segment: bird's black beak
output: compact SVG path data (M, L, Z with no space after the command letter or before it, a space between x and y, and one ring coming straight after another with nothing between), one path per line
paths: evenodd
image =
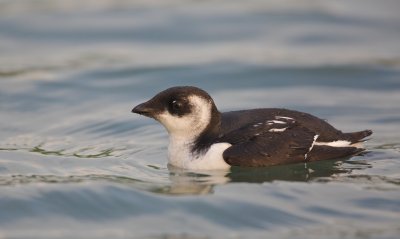
M152 106L151 102L147 101L149 102L145 102L141 104L140 104L133 108L131 112L150 117L153 117L157 110L153 107Z

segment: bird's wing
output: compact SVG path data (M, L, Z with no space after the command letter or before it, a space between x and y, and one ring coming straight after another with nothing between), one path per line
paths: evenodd
M300 125L294 120L290 118L284 118L282 119L270 120L246 126L237 130L228 133L220 138L219 142L227 142L233 145L223 152L224 161L233 166L241 166L256 167L307 161L307 156L318 136L315 133Z

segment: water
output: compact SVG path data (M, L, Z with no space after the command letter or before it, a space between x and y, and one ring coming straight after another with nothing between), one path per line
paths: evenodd
M0 6L0 238L266 238L398 238L400 231L400 28L399 2L395 0L292 1L152 1L2 0ZM176 85L196 85L210 92L221 111L260 107L284 107L308 112L323 118L344 131L374 129L374 136L365 144L369 151L366 155L331 161L253 169L233 169L227 172L192 172L166 167L167 133L155 121L129 113L132 107L168 87Z

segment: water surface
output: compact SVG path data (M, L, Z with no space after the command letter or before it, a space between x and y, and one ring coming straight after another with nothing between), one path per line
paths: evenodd
M0 3L0 238L266 238L376 238L397 238L400 232L400 28L399 2L394 0L308 1L187 1L171 0L159 2L139 1L13 0ZM235 168L226 172L194 172L168 167L166 158L167 134L155 121L130 113L132 107L168 87L176 85L194 85L209 91L221 111L261 107L284 107L308 112L327 120L342 131L373 130L375 135L366 144L368 152L363 156L320 162L252 169Z

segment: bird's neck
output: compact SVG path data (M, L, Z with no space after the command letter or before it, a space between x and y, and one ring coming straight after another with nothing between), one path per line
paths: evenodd
M195 154L199 154L203 153L208 150L209 147L214 143L215 143L220 135L221 129L221 115L216 108L212 112L211 116L212 115L209 122L206 127L196 138L193 142L191 149L192 153Z
M220 135L221 127L221 118L220 113L217 111L212 114L209 122L206 127L200 134L192 135L170 134L169 139L168 153L169 163L176 166L180 167L184 167L185 161L189 161L193 159L198 158L205 154L209 149L213 143L215 143Z

